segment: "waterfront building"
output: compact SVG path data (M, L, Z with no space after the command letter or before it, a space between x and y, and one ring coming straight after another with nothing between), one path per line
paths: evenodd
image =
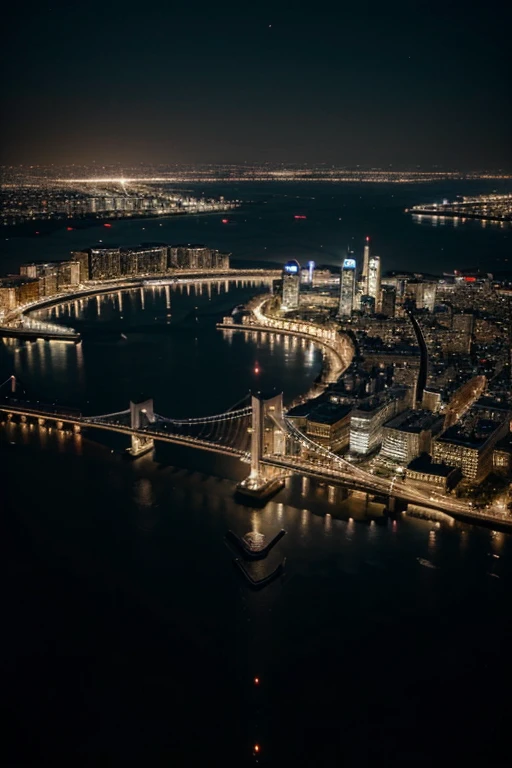
M422 454L411 461L407 467L406 474L406 480L408 484L412 484L422 489L428 487L438 491L445 492L454 487L459 482L461 475L460 468L450 466L444 463L435 463L428 454Z
M435 416L429 411L407 409L382 426L382 444L381 455L399 464L405 466L422 453L430 453L432 435L438 434L443 426L443 418Z
M450 427L441 435L432 441L432 456L434 461L438 463L445 463L460 468L463 476L474 482L481 482L493 469L493 454L496 443L508 435L510 428L510 419L501 422L478 418L467 424L456 424Z
M379 256L370 256L368 270L368 281L367 283L368 287L366 293L374 299L376 311L380 311L381 281L381 261Z
M62 261L57 264L57 289L77 287L81 282L81 266L79 261Z
M353 408L349 405L338 405L331 402L325 402L315 408L308 416L306 420L306 431L311 439L332 451L338 451L348 447L350 436L350 413Z
M356 261L352 258L346 258L343 263L341 272L340 291L339 310L338 315L343 318L350 318L353 310L355 293L356 265Z
M138 275L161 274L165 273L167 269L167 246L163 245L148 245L120 248L120 267L122 275L133 276Z
M7 278L5 279L0 279L0 317L15 309L17 304L16 286Z
M230 254L213 249L201 244L183 244L179 245L173 245L168 247L168 267L182 269L229 269L230 265Z
M57 272L50 268L38 277L39 289L39 297L49 297L55 295L58 289L58 283Z
M120 257L120 248L116 247L104 248L93 248L89 249L89 275L91 280L106 280L119 278L121 276Z
M0 316L4 315L8 312L15 309L19 306L26 305L38 300L39 296L39 280L36 278L31 278L23 276L10 276L0 280Z
M287 311L299 308L300 284L300 267L298 262L294 260L290 260L284 265L282 277L282 307L283 311Z
M58 262L53 262L37 261L39 262L34 262L22 264L19 271L21 276L31 278L38 278L50 269L57 270Z
M78 262L80 266L80 283L84 283L90 279L90 253L89 250L72 252L71 251L71 256L73 260Z

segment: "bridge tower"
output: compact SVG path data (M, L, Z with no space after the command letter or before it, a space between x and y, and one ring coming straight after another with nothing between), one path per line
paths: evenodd
M282 392L276 395L268 396L260 394L252 396L251 465L250 476L239 484L238 489L243 494L263 499L272 494L283 485L283 481L277 478L271 468L265 466L261 462L265 455L274 454L285 454L285 442Z
M137 403L130 401L130 425L133 430L137 430L138 434L132 434L131 439L131 446L128 450L128 453L135 458L140 456L154 449L154 438L139 433L155 421L153 406L153 400L149 399L142 402Z
M16 377L15 375L11 375L10 379L11 381L11 393L14 394L16 393L16 383L17 385Z
M280 427L283 422L283 402L282 393L269 397L262 395L253 395L251 400L252 408L251 458L251 471L250 478L255 480L261 476L262 468L260 463L263 456L269 454L284 453L284 435Z

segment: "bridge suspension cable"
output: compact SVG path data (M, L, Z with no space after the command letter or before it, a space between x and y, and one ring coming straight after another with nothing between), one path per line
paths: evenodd
M192 418L188 419L175 419L163 416L159 414L154 414L156 420L167 423L177 425L181 425L204 424L212 422L216 422L227 421L240 418L248 415L253 411L249 405L248 407L232 411L228 411L223 413L210 416Z
M126 415L130 413L130 409L126 409L118 412L116 412L87 417L82 417L82 421L87 422L92 422L104 420L111 419L117 416L121 416Z

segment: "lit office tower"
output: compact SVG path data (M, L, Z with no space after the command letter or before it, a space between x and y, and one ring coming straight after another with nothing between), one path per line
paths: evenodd
M286 311L298 308L299 304L300 282L301 278L300 273L300 267L297 261L291 260L284 264L282 280L282 309Z
M375 299L375 307L376 311L380 311L381 285L381 264L379 256L370 256L369 260L368 275L368 289L367 294Z
M369 294L368 285L369 272L370 252L370 238L368 235L365 239L364 251L363 256L363 266L361 276L361 284L362 282L361 290L362 294Z
M351 317L354 301L356 269L356 260L351 258L346 258L343 263L341 272L339 314L340 317Z

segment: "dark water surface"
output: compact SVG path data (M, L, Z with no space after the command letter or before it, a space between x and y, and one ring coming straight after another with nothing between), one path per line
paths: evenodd
M22 425L0 425L1 557L5 569L2 614L5 765L256 765L252 746L259 743L261 765L400 765L508 765L508 724L510 720L512 538L505 534L462 524L441 525L403 517L380 524L364 521L355 505L328 502L326 487L311 488L304 496L299 478L259 512L234 501L234 484L248 471L245 463L200 452L160 444L153 455L131 462L122 458L123 441L90 435L74 436ZM108 296L60 311L59 321L82 323L88 331L82 344L0 344L0 382L14 370L31 396L77 406L90 413L124 408L131 397L151 395L159 412L179 417L221 412L251 389L284 388L289 399L306 390L320 371L321 358L313 347L216 331L215 320L257 288L190 292L147 289ZM288 532L266 561L253 566L261 574L287 556L286 576L257 593L249 591L232 564L233 554L224 541L226 530L276 532L282 527ZM498 231L493 247L506 235Z
M510 183L489 180L477 182L446 182L412 185L389 184L260 183L208 185L196 188L192 192L254 201L254 204L228 214L229 224L222 224L223 214L172 217L164 219L113 222L110 230L101 226L69 232L63 230L48 236L3 240L0 250L0 272L17 271L20 263L33 259L67 258L70 251L87 247L101 240L106 244L132 245L142 241L185 242L201 242L231 252L237 261L255 264L265 261L281 264L293 257L304 263L313 258L318 264L339 265L349 244L356 250L356 258L361 258L364 236L371 235L375 252L383 258L383 270L402 269L440 273L462 267L479 267L491 270L511 269L512 226L473 221L457 224L449 219L443 221L423 217L420 224L403 210L416 204L453 199L457 194L468 195L510 191ZM294 220L294 214L307 215L306 220Z

